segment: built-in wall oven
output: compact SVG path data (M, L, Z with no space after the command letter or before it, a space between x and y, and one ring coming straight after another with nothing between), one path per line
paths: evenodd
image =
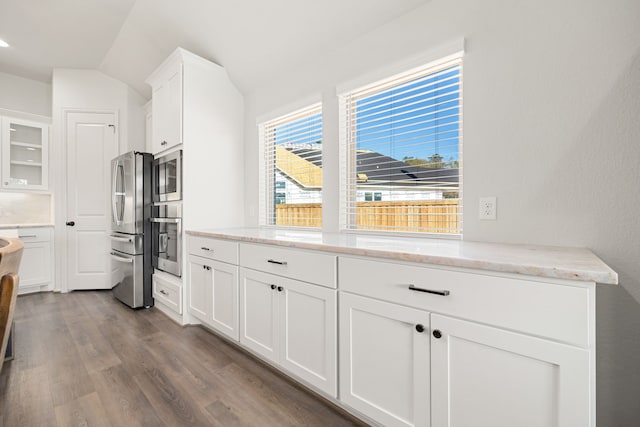
M182 150L179 150L157 158L153 161L153 203L162 202L177 201L182 200Z
M181 203L176 203L172 204L166 204L154 205L154 215L151 219L153 240L152 244L153 248L153 266L155 268L180 277L182 273L182 207Z
M153 161L153 208L151 221L152 225L152 262L154 268L180 277L182 273L182 167L182 149L157 158Z

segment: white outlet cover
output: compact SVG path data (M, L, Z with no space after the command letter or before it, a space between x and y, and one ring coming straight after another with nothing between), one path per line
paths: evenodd
M479 220L496 220L497 214L497 201L495 196L491 196L489 197L481 197L479 205Z

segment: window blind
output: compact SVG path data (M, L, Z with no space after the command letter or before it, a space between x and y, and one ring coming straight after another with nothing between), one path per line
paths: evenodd
M264 123L260 125L260 137L263 145L264 159L263 199L265 204L263 209L264 223L270 225L320 227L322 222L322 108L320 103Z
M344 94L340 96L340 137L343 150L341 222L345 229L430 233L462 234L461 186L462 180L461 157L462 135L462 59L456 59L416 69Z

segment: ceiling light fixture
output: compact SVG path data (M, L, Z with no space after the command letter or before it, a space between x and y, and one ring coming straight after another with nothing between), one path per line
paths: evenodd
M3 40L1 38L0 40L0 47L9 47L9 44Z

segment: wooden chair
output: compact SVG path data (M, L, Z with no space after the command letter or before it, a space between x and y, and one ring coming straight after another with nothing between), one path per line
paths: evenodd
M0 372L4 361L13 319L13 314L16 303L19 283L18 272L23 250L23 244L20 240L11 238L0 238L0 344Z

